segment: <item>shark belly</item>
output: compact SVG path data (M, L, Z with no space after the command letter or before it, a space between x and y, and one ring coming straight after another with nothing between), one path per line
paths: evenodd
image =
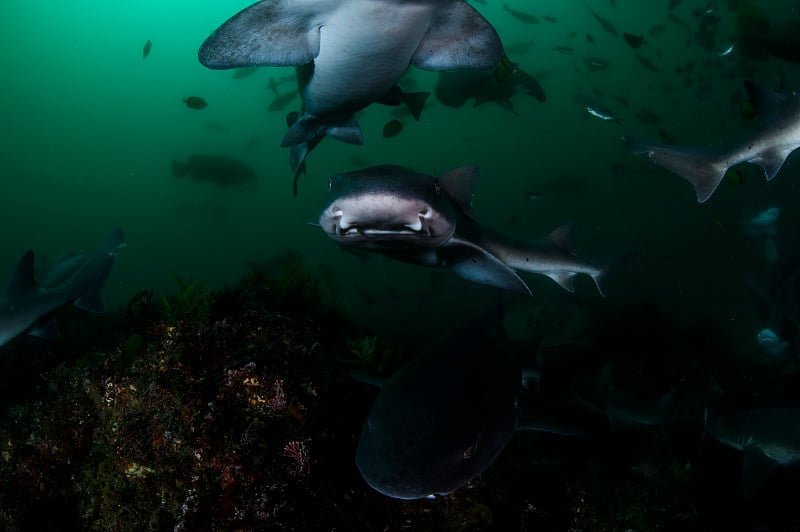
M430 6L404 4L398 5L370 2L345 2L320 30L320 51L314 62L313 71L301 86L301 94L306 112L317 117L348 115L367 106L387 93L406 71L414 53L427 31L433 17L433 10Z

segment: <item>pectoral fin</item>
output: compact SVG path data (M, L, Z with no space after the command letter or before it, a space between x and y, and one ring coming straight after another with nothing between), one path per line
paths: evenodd
M227 69L251 66L294 66L309 63L318 55L320 43L320 23L316 20L318 14L308 10L307 5L289 0L263 0L241 11L228 20L208 37L201 46L198 53L199 62L210 69Z
M37 287L34 277L34 254L33 250L28 250L21 258L13 275L3 293L6 297L11 298L26 295Z
M422 69L434 71L442 71L460 69L489 69L494 67L504 55L502 43L495 29L473 8L465 2L450 2L438 11L436 18L431 24L428 33L419 45L412 58L411 64Z
M487 285L524 294L531 295L531 291L524 281L510 268L496 257L485 250L469 242L454 238L445 246L437 251L445 266L452 270L455 274L469 281Z

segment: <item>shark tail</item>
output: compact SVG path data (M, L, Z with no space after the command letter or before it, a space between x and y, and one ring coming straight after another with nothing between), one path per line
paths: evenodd
M714 192L722 180L728 168L718 163L718 150L712 148L698 147L686 147L646 142L625 136L626 147L635 154L648 154L651 160L660 166L684 178L694 186L699 204L706 201Z
M291 124L281 143L281 147L290 147L305 142L311 143L318 142L325 136L329 136L346 143L359 145L363 143L363 135L359 125L354 115L349 115L340 120L332 121L325 121L308 113L304 114Z
M293 185L293 195L298 196L298 183L300 175L304 175L306 171L305 157L311 152L312 146L307 141L299 144L293 145L290 149L290 165L294 174Z
M92 312L102 312L106 309L101 296L101 291L112 270L116 257L116 251L125 245L124 235L121 229L117 228L110 233L94 254L81 268L72 279L72 292L75 298L74 303L78 308Z

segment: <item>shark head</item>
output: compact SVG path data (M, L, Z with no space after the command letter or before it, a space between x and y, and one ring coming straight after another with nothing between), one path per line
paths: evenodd
M356 464L364 480L375 490L389 497L410 500L454 491L488 468L500 453L516 429L517 411L517 396L521 389L521 369L498 317L488 316L469 321L431 345L387 380L383 385L364 424L356 452Z
M389 249L406 247L410 245L433 247L439 246L451 238L456 226L455 211L436 178L412 172L397 166L378 166L352 172L335 175L328 182L327 204L320 215L319 224L329 237L342 244L373 249Z

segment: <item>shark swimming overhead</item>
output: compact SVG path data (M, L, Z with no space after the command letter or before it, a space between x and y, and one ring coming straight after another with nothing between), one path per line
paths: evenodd
M414 172L403 167L387 165L373 167L333 176L329 181L326 206L319 217L319 225L328 236L340 244L375 251L399 260L430 267L447 267L457 275L470 281L530 295L531 291L515 270L541 274L551 278L567 291L574 291L573 278L580 273L590 275L603 295L602 278L616 260L588 261L579 259L570 250L568 225L557 229L541 242L535 242L509 237L478 223L471 213L471 198L478 171L477 167L460 167L436 177Z
M503 47L495 30L475 9L462 0L265 0L245 9L223 24L200 47L198 57L203 66L214 69L225 69L264 65L297 67L297 77L304 112L290 127L280 144L295 151L290 159L296 180L304 158L325 135L352 144L363 144L363 137L354 113L374 102L396 103L393 88L410 65L433 71L492 68L503 56ZM408 97L406 102L421 110L420 98Z
M46 284L38 283L34 278L34 254L32 250L27 251L21 258L11 279L0 296L0 347L22 333L47 337L51 327L48 321L52 313L62 306L73 303L79 308L93 312L103 312L105 308L100 293L105 282L110 274L116 258L116 251L125 245L123 232L115 228L89 259L77 264L70 258L64 259L70 263L52 266L62 274L58 278L60 284L54 285L52 280Z
M758 124L737 141L727 145L710 147L698 146L678 146L654 143L630 138L625 139L628 149L637 154L647 154L653 162L689 181L695 188L699 202L704 202L713 194L729 168L739 163L748 162L758 165L764 170L766 178L770 180L777 174L788 156L800 146L800 95L782 95L763 88L745 80L745 88L760 116Z

